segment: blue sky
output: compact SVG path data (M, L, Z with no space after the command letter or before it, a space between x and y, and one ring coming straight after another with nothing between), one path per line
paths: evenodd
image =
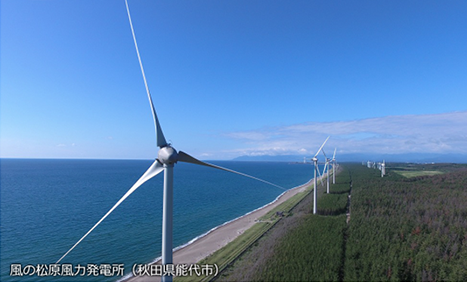
M313 154L329 134L328 152L337 147L340 153L467 152L467 1L153 1L129 0L133 22L148 82L165 136L175 148L204 159L229 159L242 155ZM71 0L67 1L5 0L1 2L1 86L0 157L153 159L157 154L153 122L139 67L123 0L101 1Z

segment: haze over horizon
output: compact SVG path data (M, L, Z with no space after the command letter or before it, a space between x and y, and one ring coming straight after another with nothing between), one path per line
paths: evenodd
M207 1L187 2L142 1L128 0L134 27L153 100L166 138L175 147L202 159L227 160L242 156L312 155L329 134L328 151L338 150L338 154L368 153L389 154L425 153L432 154L467 154L467 1L461 1L362 1L350 3L345 1L239 1L225 2ZM132 39L124 1L23 1L1 1L1 31L0 158L65 158L154 159L157 155L153 122Z

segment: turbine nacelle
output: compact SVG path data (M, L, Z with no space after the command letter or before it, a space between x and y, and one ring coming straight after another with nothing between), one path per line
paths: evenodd
M168 165L172 165L178 161L178 154L176 150L172 147L169 145L162 147L159 151L157 159L161 164Z

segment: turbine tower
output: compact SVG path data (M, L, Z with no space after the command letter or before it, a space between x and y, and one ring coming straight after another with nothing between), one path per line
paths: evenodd
M336 162L336 158L335 160L336 152L337 148L335 148L332 160L333 174L333 184L335 184L335 178L336 170L335 172Z
M326 193L329 194L329 187L330 183L329 178L329 170L330 160L326 155L324 149L322 151L325 158L325 165L323 169L323 177L326 173L326 180L327 188Z
M385 173L385 162L383 159L383 163L381 165L381 177L384 177Z
M327 194L329 194L330 182L330 178L329 180L330 176L329 173L330 159L328 158L326 158L326 165L328 166L327 169Z
M178 162L183 162L205 166L237 174L257 180L279 188L283 190L287 190L282 187L264 180L239 172L201 161L182 151L177 151L166 141L159 122L147 83L134 32L127 0L125 0L126 7L131 30L141 71L154 121L156 134L156 143L159 150L157 157L150 167L109 211L75 244L55 263L58 263L80 243L86 237L112 212L129 196L138 188L146 182L160 173L164 170L163 199L163 212L162 235L162 264L165 265L173 263L173 192L173 175L174 165ZM167 282L172 281L173 276L162 276L162 280Z
M312 159L312 160L314 164L314 183L313 202L313 214L316 214L317 212L317 175L319 174L318 165L318 161L317 156L323 148L325 144L328 140L331 137L329 136L328 136L315 155Z

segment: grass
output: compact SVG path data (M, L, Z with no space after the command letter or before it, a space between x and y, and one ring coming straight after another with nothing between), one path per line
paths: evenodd
M312 191L311 185L302 192L300 192L293 196L289 199L275 208L270 211L262 217L261 216L260 220L269 220L272 218L276 218L275 216L276 212L284 212L284 215L287 216L291 209L303 199L306 195Z
M444 174L443 173L442 171L432 170L415 170L407 171L395 170L393 171L407 178L415 177L420 176L428 176L440 174Z

